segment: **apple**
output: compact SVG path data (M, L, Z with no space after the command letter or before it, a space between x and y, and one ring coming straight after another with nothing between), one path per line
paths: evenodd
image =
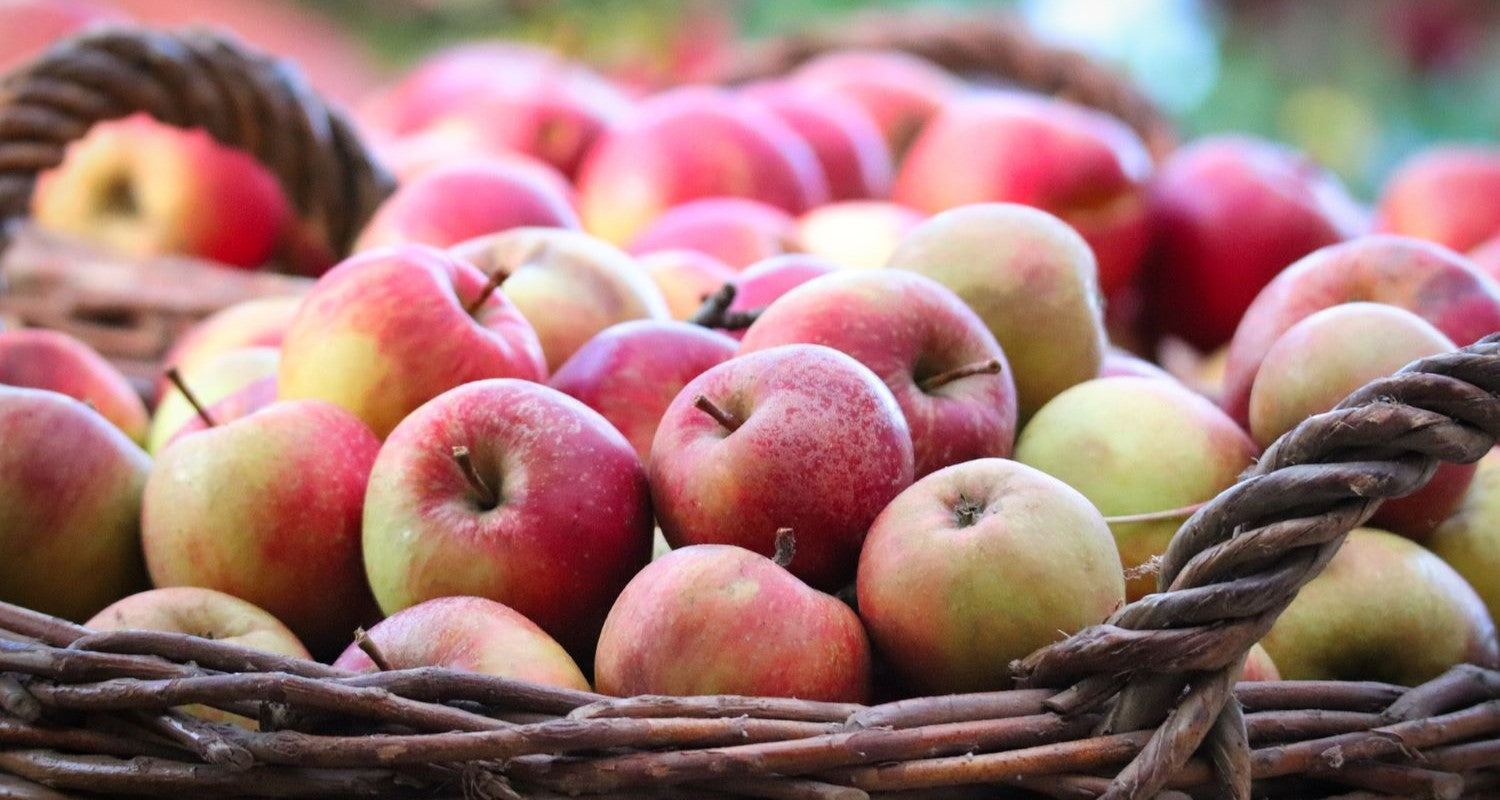
M805 252L852 268L876 268L884 266L903 238L927 217L922 213L902 205L886 201L865 200L831 203L811 210L799 217L793 237Z
M549 371L557 369L590 338L610 325L634 319L669 319L671 314L661 292L632 258L610 244L582 232L542 228L521 228L463 242L449 251L484 272L536 331Z
M0 6L0 73L7 72L39 55L48 47L63 37L79 33L93 26L128 23L129 17L109 4L87 0L8 0Z
M141 539L149 572L156 587L195 586L223 591L259 606L284 622L317 656L326 657L343 645L354 628L371 620L376 611L360 562L360 524L366 486L381 441L358 418L334 404L318 400L280 401L249 415L183 438L162 450L146 485L141 516Z
M1155 332L1179 337L1206 352L1228 342L1239 320L1261 289L1286 267L1316 249L1342 241L1365 231L1364 213L1335 176L1298 151L1276 143L1244 136L1206 137L1175 152L1162 163L1149 190L1149 209L1154 232L1144 280L1146 313Z
M1018 392L1020 417L1023 421L1059 392L1097 375L1106 345L1094 256L1085 240L1064 222L1046 212L1016 204L985 203L944 212L927 220L910 232L890 258L887 266L927 275L953 291L980 316L1005 352Z
M543 47L519 42L495 41L449 47L428 56L403 74L399 80L368 95L360 106L360 118L372 128L400 134L413 133L465 112L479 99L494 93L520 93L534 87L548 71L567 67L559 56Z
M1117 346L1111 345L1106 350L1101 363L1098 377L1108 377L1131 376L1177 380L1171 374L1159 366Z
M291 210L274 176L251 155L217 143L206 132L179 130L139 114L125 119L100 123L69 146L61 166L40 175L32 200L32 216L40 226L83 238L130 255L144 257L174 253L191 255L242 268L256 268L269 260L291 218Z
M1500 280L1500 234L1498 234L1472 250L1468 254L1474 266L1490 277Z
M1432 241L1461 252L1470 250L1500 233L1500 206L1494 199L1500 191L1500 149L1492 145L1470 144L1442 144L1425 149L1400 165L1388 180L1379 199L1376 215L1376 228L1381 231L1412 236Z
M916 139L898 173L891 199L930 214L969 204L991 202L1021 203L1053 213L1078 231L1094 251L1100 288L1106 298L1129 287L1134 281L1150 238L1145 195L1153 161L1137 133L1112 116L1062 100L1011 92L983 92L950 101Z
M651 563L629 582L611 609L599 641L595 663L597 690L617 696L722 694L781 697L830 702L867 702L871 688L871 656L868 638L855 612L838 599L808 587L782 564L740 547L708 544L677 549Z
M772 113L723 90L705 87L685 87L654 95L638 104L634 112L603 136L588 154L578 174L580 205L586 229L610 241L622 244L633 241L650 222L668 208L695 199L720 196L754 198L795 215L828 200L828 189L820 167L809 145Z
M246 347L221 352L190 371L177 371L201 404L210 407L246 386L270 378L268 403L275 395L274 378L280 361L280 351L270 347ZM147 452L158 453L196 413L192 404L182 392L174 387L163 394L152 417L146 444Z
M792 253L765 259L744 268L735 282L735 293L726 309L729 312L757 312L766 308L789 291L816 278L839 271L840 265L823 258L799 253ZM735 339L741 339L745 333L742 328L726 332Z
M696 314L708 297L728 283L737 280L737 272L714 257L695 250L681 249L650 252L637 259L640 266L653 281L662 294L672 318L678 320L688 320Z
M1403 308L1428 321L1457 345L1464 346L1500 329L1500 283L1478 271L1468 260L1445 247L1409 237L1390 235L1370 235L1317 250L1286 269L1264 288L1247 310L1229 345L1221 404L1236 421L1247 425L1249 396L1254 377L1269 348L1288 328L1312 313L1336 304L1364 301L1385 303Z
M281 399L323 399L352 411L381 438L419 405L457 385L490 377L515 377L540 381L546 377L546 362L535 330L503 294L495 292L482 271L442 250L411 244L373 250L349 258L318 280L286 333L277 380Z
M487 597L531 619L577 658L590 654L609 606L634 573L648 562L653 527L650 496L643 467L631 444L603 417L579 401L543 385L513 378L473 382L445 392L415 411L392 432L375 463L364 508L363 549L366 574L383 611L389 614L433 598L456 595Z
M1248 651L1241 674L1240 681L1247 682L1277 681L1281 680L1280 672L1275 663L1265 649L1260 643L1256 643Z
M1464 662L1493 669L1500 663L1495 626L1481 599L1463 578L1437 556L1410 540L1371 527L1354 530L1321 573L1303 588L1261 642L1286 680L1378 681L1409 686L1421 684Z
M867 111L853 101L827 92L820 92L786 81L755 84L742 90L742 94L780 118L809 144L820 165L828 187L828 200L840 201L885 197L889 194L894 171L891 155L881 132Z
M148 590L127 596L106 607L84 623L85 627L101 631L140 630L175 632L250 647L293 658L310 659L310 655L296 635L274 616L250 602L216 590L191 586L175 586Z
M633 239L628 249L632 254L643 255L663 250L686 249L705 253L736 269L741 269L760 260L799 249L795 239L795 218L783 210L756 200L732 197L721 197L691 201L671 208L653 221Z
M894 396L878 376L850 356L820 345L792 344L742 355L707 370L685 386L665 412L652 445L648 472L658 523L673 548L694 544L734 544L762 554L772 553L777 530L788 527L796 531L798 554L790 569L796 576L821 589L835 589L852 578L859 549L870 523L884 506L913 480L913 456L910 430Z
M79 622L123 596L148 587L140 552L141 496L152 466L150 457L125 434L81 401L50 390L0 386L0 518L0 600Z
M558 180L538 173L549 168L502 159L457 162L422 173L404 185L382 203L359 236L354 249L363 250L401 243L415 243L446 247L487 234L523 227L552 227L576 229L580 227L569 197L557 189Z
M768 306L744 334L739 352L744 354L795 343L826 345L854 357L881 378L892 392L908 424L912 440L916 478L956 463L987 457L1009 457L1016 432L1016 390L1002 351L982 320L951 291L928 277L896 270L867 270L830 273L798 286Z
M64 333L50 330L21 328L0 331L0 384L52 390L85 402L137 443L144 442L148 424L146 408L139 394L116 368L85 343Z
M550 385L597 411L630 441L643 463L648 462L652 443L661 417L683 387L703 372L735 356L739 344L731 337L701 326L678 321L640 320L616 324L600 332L581 347L551 376Z
M273 296L242 301L226 307L208 316L190 328L176 340L163 359L163 365L175 367L184 375L193 375L205 364L227 351L250 347L281 348L286 332L301 305L302 296ZM155 392L156 404L160 404L171 385L164 376L158 381Z
M214 402L207 404L200 403L203 409L201 413L196 409L182 421L181 425L167 437L156 452L164 449L183 437L248 416L276 402L278 393L275 374L259 377L229 392ZM184 383L191 390L191 386Z
M899 162L919 132L949 98L960 93L963 85L957 78L923 58L893 50L863 50L851 49L821 55L810 60L792 73L791 80L799 85L845 98L858 104L869 114L883 134L893 158Z
M1473 478L1454 513L1441 523L1427 542L1431 550L1459 573L1479 594L1493 619L1500 614L1500 525L1496 521L1500 516L1500 448L1492 450L1477 463Z
M1176 382L1145 377L1114 377L1085 381L1057 395L1022 428L1015 447L1014 459L1054 476L1081 492L1108 518L1127 574L1127 595L1132 601L1156 590L1156 579L1141 568L1164 551L1173 534L1197 504L1209 501L1236 482L1241 472L1250 466L1258 451L1249 436L1213 403Z
M1003 458L981 458L940 469L917 481L895 498L872 524L859 559L857 586L858 608L876 647L908 687L926 695L1002 690L1013 686L1008 664L1087 626L1101 623L1124 603L1125 589L1120 557L1106 522L1089 500L1068 485L1034 468Z
M380 669L411 669L423 667L442 667L588 692L588 682L568 653L551 637L524 616L502 604L480 597L455 596L435 598L404 609L375 624L366 635L386 664L378 666L358 642L349 645L332 666L356 672L371 672Z

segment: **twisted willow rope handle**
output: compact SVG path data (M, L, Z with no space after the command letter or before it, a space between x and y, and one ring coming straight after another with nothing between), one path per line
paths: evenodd
M378 203L394 189L393 177L374 160L345 116L318 97L293 65L255 52L222 35L206 31L165 32L130 28L109 28L64 40L32 62L0 79L0 251L9 244L9 232L27 213L38 173L61 163L68 143L84 135L95 123L142 112L170 125L202 128L220 142L250 152L272 171L300 214L324 237L331 252L343 255Z
M1161 564L1160 591L1121 609L1110 620L1037 652L1015 665L1022 686L1072 686L1052 704L1065 714L1097 709L1113 698L1114 704L1100 732L1158 728L1147 746L1115 780L1105 798L1151 798L1206 740L1228 797L1249 798L1248 747L1239 708L1230 695L1246 651L1265 634L1301 588L1323 569L1352 529L1366 521L1383 500L1412 493L1426 484L1440 462L1477 462L1500 438L1500 334L1469 347L1418 361L1355 392L1333 411L1312 417L1274 443L1240 481L1197 512L1176 534Z

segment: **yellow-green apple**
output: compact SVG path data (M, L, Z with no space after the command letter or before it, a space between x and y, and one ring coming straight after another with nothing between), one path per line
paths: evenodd
M685 386L665 412L652 445L649 467L651 488L659 526L673 548L694 544L734 544L765 555L772 554L778 529L796 530L798 556L789 568L796 575L821 590L839 588L851 578L867 528L883 507L913 480L913 456L910 430L894 396L878 376L850 356L822 345L792 344L742 355L709 369Z
M363 551L367 576L383 611L389 614L436 597L459 595L485 597L504 604L536 623L578 659L591 653L608 608L628 580L649 558L653 525L649 490L641 461L627 440L606 419L577 400L544 385L515 379L496 379L466 384L444 393L416 410L391 433L373 469L364 510Z
M311 658L306 648L290 629L269 612L243 599L212 589L190 586L175 586L148 590L127 596L106 607L83 624L87 627L102 631L143 630L174 632L246 646L294 658Z
M1138 134L1113 116L1061 100L1008 92L987 92L951 101L918 136L900 169L891 199L930 214L973 203L1012 202L1039 208L1056 215L1077 230L1094 250L1101 292L1108 298L1133 284L1149 241L1146 189L1153 162Z
M327 657L341 648L354 628L376 617L376 608L360 564L360 524L366 484L381 443L361 420L334 404L316 400L280 401L249 415L188 436L163 449L146 485L141 518L143 550L153 583L158 587L196 586L225 592L260 606L285 623L318 656Z
M798 253L789 254L768 258L746 267L735 281L736 292L727 310L731 312L750 312L764 309L793 289L816 278L839 271L840 265L824 258ZM728 334L737 339L743 338L745 330L729 330Z
M175 367L184 375L194 374L202 365L226 351L249 347L263 347L280 348L286 333L301 304L301 296L273 296L242 301L215 312L192 327L176 340L163 359L164 365ZM155 395L158 405L171 385L164 376L157 383Z
M1414 360L1456 349L1452 341L1421 317L1398 307L1377 303L1360 302L1337 305L1313 313L1294 324L1270 347L1255 376L1249 399L1249 430L1262 449L1307 418L1330 410L1350 394L1371 381L1394 373ZM1368 524L1422 541L1456 509L1475 472L1473 464L1442 464L1423 488L1410 495L1384 502Z
M737 272L714 257L695 250L677 249L656 251L640 256L637 260L640 266L653 281L662 294L673 319L686 320L694 316L707 298L726 284L736 281Z
M420 245L400 245L361 253L346 260L318 280L287 331L277 378L279 395L283 399L315 398L331 401L353 412L381 438L417 406L455 386L484 378L513 377L539 381L546 379L546 362L535 330L509 300L474 266L443 251Z
M691 249L710 255L737 270L766 258L798 250L795 238L795 218L783 210L756 200L732 197L719 197L691 201L669 209L643 230L632 241L628 249L636 255L671 249Z
M913 55L891 50L846 50L820 56L809 61L794 72L790 80L800 85L846 98L860 105L878 125L895 160L899 161L920 131L948 98L959 93L963 85L958 79L930 62Z
M178 373L193 393L197 402L210 407L243 388L267 378L271 379L268 402L275 397L274 378L280 361L280 350L270 347L244 347L220 352L189 371L179 369ZM174 387L162 394L153 414L146 442L147 452L158 453L196 413L192 403L178 388Z
M558 179L540 173L548 168L538 164L524 164L513 159L486 159L457 162L422 173L404 185L382 203L360 235L354 249L363 250L401 243L418 243L444 248L483 235L524 227L552 227L576 229L580 226L569 197L558 190Z
M643 463L648 462L652 443L661 417L683 387L704 371L735 356L738 345L733 338L698 325L679 321L641 320L612 325L588 341L552 375L549 385L579 400L601 414L630 441Z
M218 144L205 131L176 129L141 115L98 124L87 135L70 145L62 165L41 175L32 202L33 217L41 226L84 238L132 255L189 254L237 267L255 268L270 258L292 214L275 178L249 154Z
M210 404L206 404L202 413L196 411L185 418L179 427L164 440L157 452L184 437L253 414L277 401L277 387L275 374L260 377L237 388ZM185 383L190 391L193 387Z
M798 218L794 237L803 251L853 268L876 268L884 266L902 239L926 217L920 212L889 201L865 200L826 204L807 212Z
M955 293L928 277L898 270L862 270L831 273L800 285L770 304L745 333L738 352L745 354L787 344L804 343L824 345L849 354L881 378L894 395L908 424L914 451L914 475L919 478L949 465L980 458L1010 456L1016 432L1016 392L1004 354L983 322Z
M0 600L80 622L121 597L148 587L140 551L141 496L152 466L150 456L116 427L79 400L49 390L0 386L0 518Z
M89 0L8 0L0 5L0 74L36 56L59 39L99 25L129 23L129 18L111 4Z
M138 393L118 370L88 345L65 333L50 330L18 328L0 331L0 384L52 390L85 402L137 443L144 442L149 421L144 403Z
M1258 450L1248 435L1210 401L1172 380L1124 376L1089 380L1058 394L1022 428L1015 447L1015 459L1060 479L1086 496L1108 518L1128 577L1126 590L1131 601L1156 590L1155 579L1141 568L1162 553L1193 505L1208 501L1236 482L1240 473L1250 465Z
M1246 311L1229 345L1221 404L1236 421L1248 425L1249 396L1254 377L1268 349L1287 329L1312 313L1337 304L1365 301L1384 303L1404 308L1427 320L1457 345L1464 346L1500 329L1500 282L1478 271L1466 258L1442 246L1410 237L1382 234L1365 236L1317 250L1287 268L1266 286Z
M1436 677L1457 664L1470 663L1494 669L1499 663L1495 626L1481 598L1461 576L1430 551L1405 538L1371 527L1354 530L1320 575L1304 586L1261 641L1285 680L1369 680L1414 686Z
M1244 682L1276 681L1281 680L1281 675L1274 661L1260 643L1255 643L1248 652L1243 667L1240 680Z
M774 114L726 91L705 87L686 87L657 94L638 104L633 112L603 136L587 155L578 176L581 215L588 230L619 245L631 242L655 218L668 208L692 200L717 196L754 198L796 215L827 200L828 189L817 160L808 144Z
M780 118L809 144L819 162L828 187L828 200L839 201L884 197L889 194L894 170L890 153L881 132L867 111L853 101L828 92L820 92L786 81L759 83L743 89L742 93Z
M1175 152L1162 163L1148 190L1153 235L1143 282L1149 324L1155 333L1176 336L1207 352L1229 341L1240 318L1262 288L1286 267L1312 251L1362 233L1366 225L1364 214L1336 177L1302 153L1278 143L1238 135L1205 138Z
M875 646L908 687L922 693L942 694L999 690L1012 686L1009 663L1087 626L1100 623L1124 603L1125 589L1120 557L1106 521L1088 499L1061 481L1024 464L1001 458L982 458L935 471L900 493L872 523L859 560L857 583L858 608Z
M937 214L912 230L889 259L888 266L924 274L951 289L979 315L1001 346L1014 373L1022 421L1061 391L1097 375L1106 345L1094 255L1078 233L1052 214L1019 204L978 204Z
M591 337L613 324L634 319L670 319L668 305L652 280L629 255L610 244L585 233L552 228L521 228L471 240L455 246L449 251L489 276L512 305L531 323L540 342L549 372L558 368Z
M410 669L422 667L440 667L533 682L557 687L589 691L589 684L575 662L557 642L526 617L503 604L482 597L454 596L435 598L404 609L379 622L367 632L368 640L385 663L378 666L358 641L346 647L333 666L357 672L370 672L380 669Z
M739 546L702 544L675 550L652 562L629 582L611 609L596 650L595 675L599 692L621 696L645 694L682 695L725 694L783 697L832 702L866 702L869 698L872 668L869 640L855 612L840 600L809 587L781 564ZM790 558L794 567L801 554Z
M1440 524L1427 543L1431 550L1463 576L1480 595L1492 617L1500 616L1500 449L1493 449L1479 461L1472 481L1454 513Z
M1445 144L1428 148L1401 164L1387 182L1380 196L1376 214L1377 230L1426 239L1462 252L1470 250L1500 233L1500 205L1495 199L1500 190L1500 146Z

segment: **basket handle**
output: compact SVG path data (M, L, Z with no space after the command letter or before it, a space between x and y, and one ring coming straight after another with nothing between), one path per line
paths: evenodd
M173 126L205 129L217 142L249 152L272 172L301 217L323 240L330 253L342 256L377 205L394 190L394 179L375 159L345 115L320 98L291 63L256 52L225 35L205 30L170 32L128 27L108 27L62 40L34 60L0 78L0 252L8 246L16 226L26 217L39 172L61 164L68 143L83 136L96 123L142 112Z

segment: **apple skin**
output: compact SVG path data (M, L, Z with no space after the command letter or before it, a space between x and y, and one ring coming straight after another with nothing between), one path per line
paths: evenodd
M280 350L269 347L248 347L220 352L189 372L181 371L182 378L199 402L210 407L245 387L267 378L271 379L266 405L276 396L274 379L280 360ZM157 454L197 413L182 392L172 388L163 394L152 417L146 443L146 451ZM215 416L217 422L226 421Z
M851 100L867 112L881 131L894 160L899 162L917 135L950 97L957 95L964 86L958 79L930 62L913 55L891 50L845 50L816 57L794 71L790 80L798 85Z
M672 318L678 320L688 320L694 316L707 298L726 284L737 281L738 272L714 257L695 250L680 249L656 251L637 258L640 266L651 278L662 294Z
M733 338L698 325L677 321L642 320L620 323L600 332L570 357L549 380L552 387L579 400L602 415L631 442L643 464L649 462L652 442L663 414L684 386L703 372L734 357L739 346Z
M273 615L250 602L216 590L189 586L178 586L153 589L127 596L108 606L83 624L87 627L102 631L143 630L174 632L242 645L293 658L310 659L311 655L295 634Z
M618 592L649 559L653 526L650 493L642 463L627 440L603 417L579 401L544 385L513 379L497 379L466 384L442 394L414 412L393 431L373 469L364 510L363 552L368 578L382 609L389 614L436 597L459 595L486 597L504 604L536 623L578 659L592 653L600 626ZM488 510L451 453L452 446L467 446L479 476L500 495L500 505Z
M597 690L615 696L724 694L782 697L819 701L863 703L870 699L871 651L865 631L854 611L835 597L812 589L769 558L736 546L704 544L673 550L650 564L631 580L614 604L600 637L595 662Z
M1101 362L1098 378L1129 376L1176 380L1171 374L1159 366L1121 348L1111 345L1107 349Z
M783 210L759 201L744 198L722 197L690 201L669 209L653 221L633 239L628 249L632 254L643 255L668 249L689 249L707 254L738 270L766 258L797 250L795 235L796 219Z
M809 144L819 162L827 184L829 201L843 201L889 196L894 172L891 155L880 130L865 109L850 100L825 92L820 93L787 81L756 84L741 90L742 95L761 105L780 118Z
M329 402L304 400L278 402L250 415L180 439L162 451L147 483L141 516L143 550L152 580L157 587L197 586L225 592L262 607L283 622L319 657L327 657L342 647L355 627L370 622L377 612L359 560L361 512L368 477L381 443L357 417Z
M727 310L738 312L747 312L765 309L788 292L812 280L839 271L841 266L824 258L798 253L789 253L759 261L745 268L735 281L737 291ZM738 340L743 338L745 330L732 330L725 333Z
M1440 524L1427 543L1430 549L1458 572L1478 592L1493 619L1500 614L1500 448L1490 450L1477 464L1473 479L1454 513Z
M144 443L149 421L144 402L126 378L111 364L85 343L65 333L50 330L21 328L0 331L0 384L52 390L86 402L135 442Z
M907 235L886 266L924 274L951 289L983 319L1005 353L1013 372L1023 421L1061 391L1097 375L1107 343L1093 253L1078 233L1052 214L1022 205L987 203L947 211L930 218Z
M1229 341L1240 318L1262 288L1289 265L1316 249L1359 235L1367 226L1363 213L1337 178L1299 151L1271 142L1240 135L1205 138L1171 154L1161 165L1152 182L1148 198L1154 234L1144 280L1146 313L1153 331L1182 338L1200 350L1210 351Z
M382 203L360 235L354 249L358 251L401 243L419 243L443 248L480 236L521 227L552 227L578 229L580 224L569 197L557 190L557 180L536 174L542 167L500 158L457 162L422 173L404 185Z
M190 328L176 340L163 359L165 365L174 366L185 375L192 375L203 365L225 351L249 347L281 348L287 330L301 305L302 296L276 296L242 301L215 312ZM155 403L159 406L171 385L164 375L156 382Z
M80 401L50 390L0 386L0 490L0 600L76 621L84 620L109 603L148 586L140 551L141 498L152 463L150 457L124 433Z
M1055 397L1023 427L1015 447L1014 459L1050 474L1081 492L1108 518L1175 511L1208 501L1236 482L1258 452L1251 437L1208 400L1176 382L1152 378L1122 376L1091 380L1074 386ZM1110 521L1125 570L1134 570L1162 552L1188 513L1150 520ZM1155 575L1140 575L1127 579L1127 598L1133 600L1157 590Z
M594 335L613 324L634 319L670 319L669 307L654 283L633 259L610 244L582 232L543 228L520 228L463 242L448 251L489 275L504 274L499 290L536 331L549 371L556 369Z
M835 272L802 284L770 304L745 334L738 351L743 354L794 343L823 344L850 355L879 376L895 396L912 434L915 476L919 478L951 464L987 457L1009 457L1016 433L1016 392L1004 354L983 322L951 291L930 278L894 269ZM992 360L1000 362L999 373L968 375L929 390L919 384L935 375Z
M96 125L85 136L70 145L62 165L40 175L32 201L33 218L42 227L68 233L135 256L146 257L165 254L187 254L242 268L256 268L270 259L292 215L275 177L251 155L217 143L203 130L185 131L140 115Z
M1500 233L1500 207L1494 199L1500 191L1500 148L1480 145L1442 145L1426 149L1400 165L1388 180L1379 199L1376 215L1376 230L1429 240L1461 252L1470 250Z
M209 416L217 426L248 416L276 402L278 393L275 374L260 377L230 392L206 408ZM161 445L162 450L181 438L211 427L194 411L182 423Z
M9 0L0 6L0 73L4 73L32 59L58 40L96 25L129 23L129 17L106 3L84 0Z
M475 267L447 253L422 245L398 245L352 256L318 280L286 333L278 376L280 399L322 398L352 411L381 438L417 406L455 386L483 378L514 377L539 381L546 379L546 361L534 328L502 293L492 292L472 317L465 308L480 296L488 278Z
M828 200L828 188L812 148L774 114L728 92L706 87L685 87L657 94L638 104L634 112L604 136L587 155L578 175L580 206L586 229L614 243L630 243L652 220L668 208L692 200L710 197L741 197L759 200L795 215Z
M791 527L797 538L797 554L790 571L816 588L835 589L852 577L865 532L880 510L913 480L913 457L910 430L895 398L879 377L852 357L821 345L793 344L742 355L707 370L685 386L664 414L653 443L648 471L659 526L673 548L694 544L734 544L765 555L772 553L777 530ZM732 432L693 404L700 394L743 422Z
M1039 208L1057 216L1077 230L1090 245L1097 260L1098 283L1107 298L1133 284L1150 240L1145 194L1153 165L1140 136L1114 117L1064 101L1014 93L991 92L965 96L946 105L917 138L900 169L891 199L930 214L973 203L1012 202Z
M1007 664L1089 625L1100 623L1124 603L1125 587L1121 561L1108 525L1088 499L1061 481L1013 460L984 458L947 467L922 478L895 498L872 524L860 557L857 582L858 608L877 649L908 686L925 695L1001 690L1012 686Z
M1495 626L1480 597L1459 574L1431 552L1405 538L1371 527L1354 530L1323 571L1303 588L1261 642L1286 680L1372 680L1414 686L1436 677L1453 666L1466 662L1494 669L1498 662Z
M1461 347L1500 329L1500 283L1478 271L1467 259L1442 246L1409 237L1376 234L1319 249L1284 270L1264 288L1245 313L1229 345L1221 405L1239 424L1248 425L1249 396L1254 377L1269 348L1287 329L1314 312L1341 303L1365 301L1385 303L1403 308L1426 320Z
M374 625L366 634L392 669L442 667L584 691L590 686L575 662L553 638L524 616L502 604L480 597L453 596L437 598L403 609ZM350 644L334 662L335 667L361 673L377 671L376 665L357 643Z
M1275 663L1265 649L1260 643L1256 643L1248 651L1241 674L1240 682L1249 682L1277 681L1281 680L1280 672Z
M871 269L884 266L903 238L927 217L922 213L902 205L886 201L865 200L832 203L813 209L798 218L794 237L804 252L830 260L845 267Z

